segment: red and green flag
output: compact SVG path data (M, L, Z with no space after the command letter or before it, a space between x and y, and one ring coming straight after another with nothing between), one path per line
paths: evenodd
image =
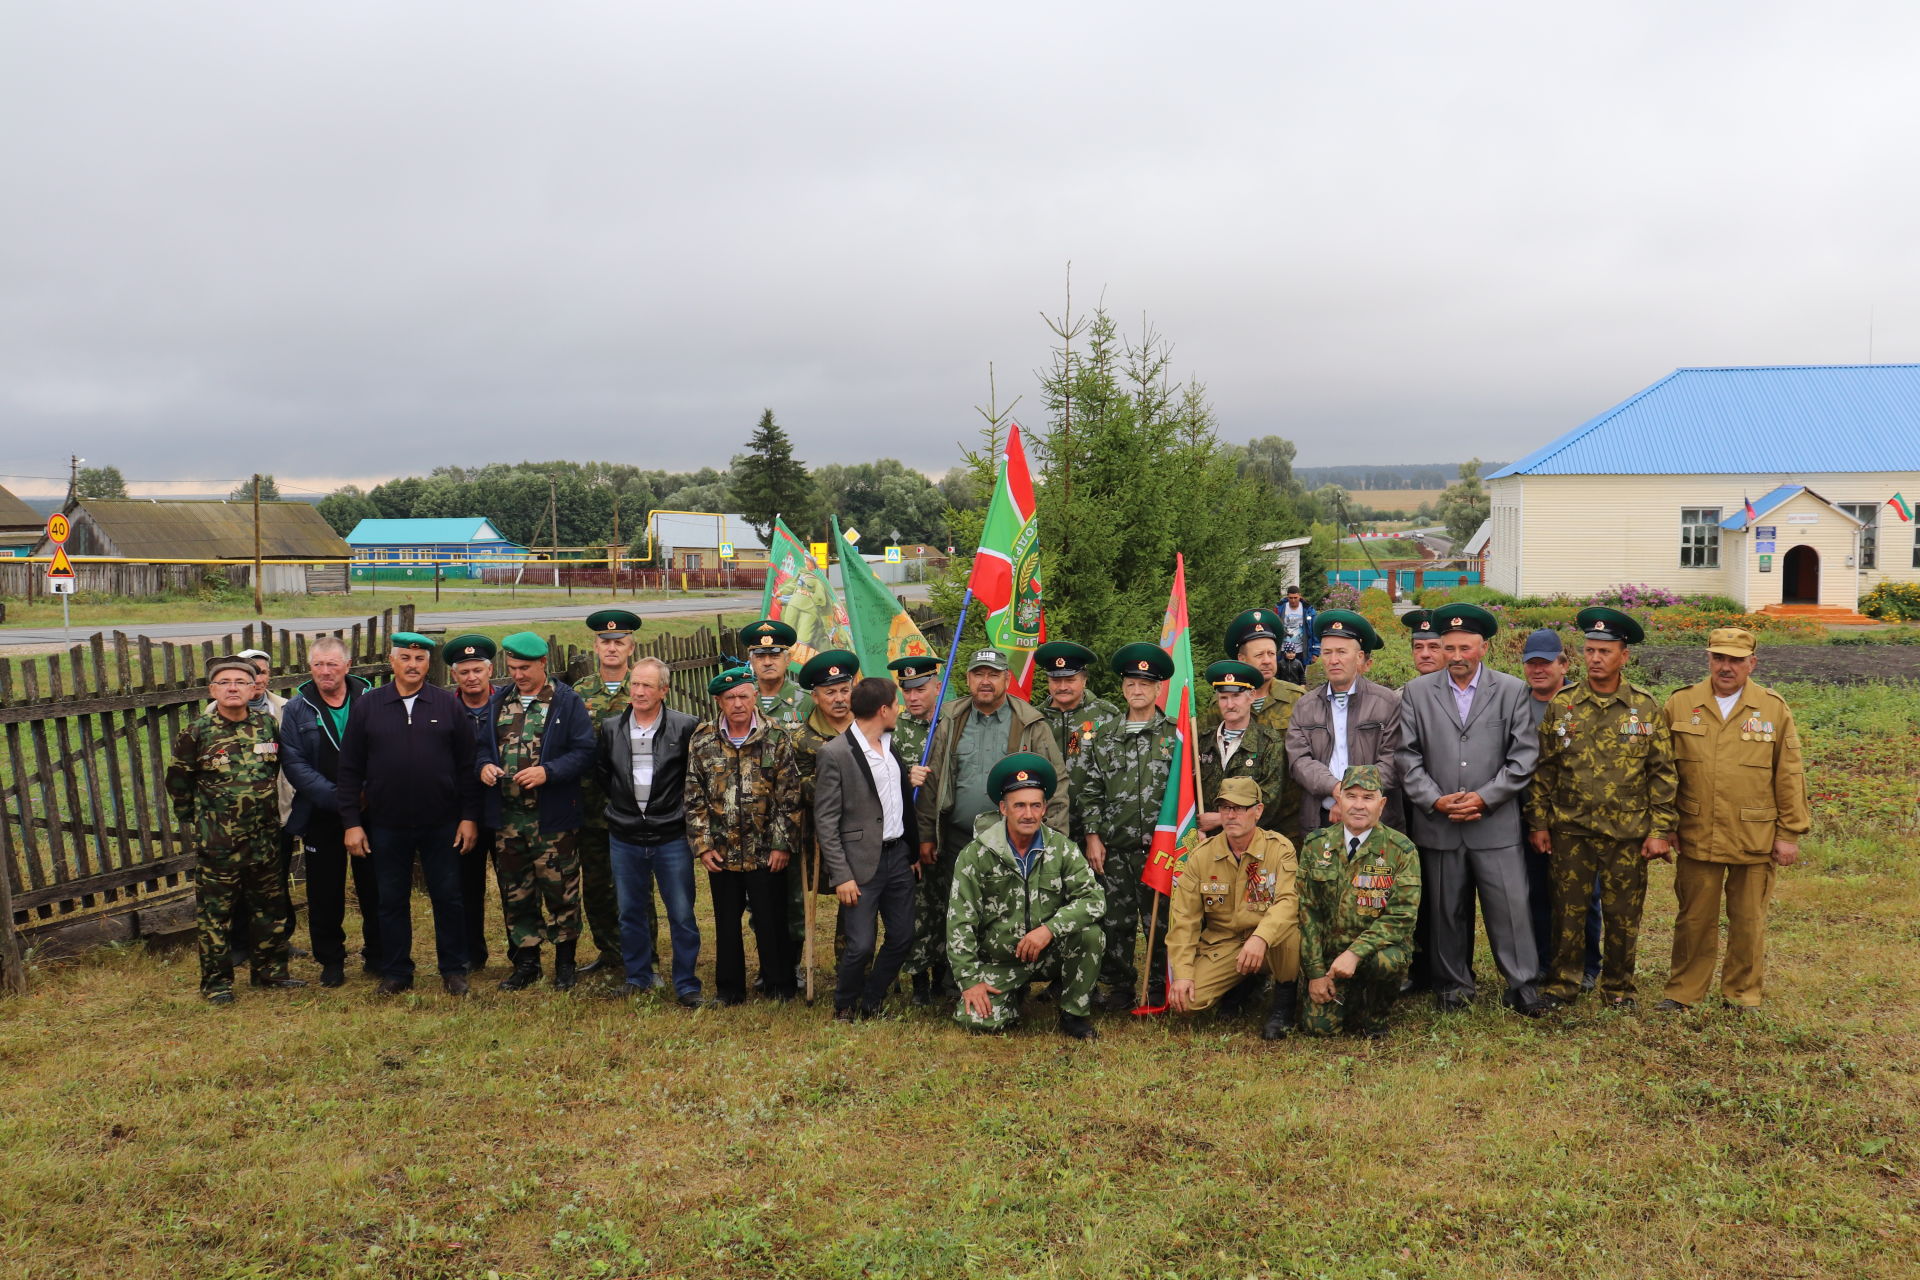
M1177 725L1176 747L1159 815L1141 879L1143 883L1162 895L1170 895L1185 853L1197 842L1199 805L1195 766L1196 736L1194 718L1194 668L1191 648L1183 555L1177 554L1174 582L1163 623L1161 645L1173 659L1173 675L1163 686L1161 706Z
M853 649L848 613L835 595L826 574L805 546L777 516L769 540L769 568L763 595L762 616L782 621L795 628L797 639L790 653L790 668L796 670L816 653L828 649Z
M887 663L901 658L931 656L934 652L898 599L877 576L871 566L843 536L836 515L831 519L834 544L842 575L841 597L850 626L852 651L859 657L861 673L867 676L887 676Z
M1913 518L1912 509L1900 493L1897 493L1887 501L1887 505L1893 506L1904 522L1911 522Z
M987 609L986 631L990 643L1007 655L1012 675L1011 694L1024 700L1030 697L1034 671L1033 650L1045 641L1045 631L1037 521L1032 480L1017 423L1010 423L978 550L969 579L969 590Z

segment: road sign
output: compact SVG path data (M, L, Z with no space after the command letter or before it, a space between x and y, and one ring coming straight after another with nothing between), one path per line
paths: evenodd
M848 543L857 545L860 540L861 534L857 529L849 528L842 532L844 537Z
M823 568L828 564L828 545L824 542L815 542L810 544L811 553L817 565Z
M57 545L63 544L68 540L71 531L69 519L62 513L56 512L49 516L46 527L46 533L48 538Z
M75 590L75 580L69 576L60 578L49 578L47 587L50 594L71 595Z
M895 564L902 562L902 547L895 545L884 547L884 559L886 563Z
M55 554L47 572L49 579L64 579L70 582L75 576L74 568L64 549L64 546L56 546Z
M728 542L722 542L719 547L719 557L724 560L730 560L735 558L735 544Z

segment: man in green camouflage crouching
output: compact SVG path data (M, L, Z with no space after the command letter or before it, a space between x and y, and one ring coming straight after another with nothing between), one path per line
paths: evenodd
M1401 832L1379 823L1387 798L1378 765L1349 765L1335 791L1337 821L1308 835L1298 858L1297 883L1300 894L1301 962L1308 998L1300 1027L1308 1035L1330 1036L1345 1026L1369 1040L1386 1036L1389 1012L1411 960L1421 892L1421 863L1417 847Z
M243 894L249 906L252 986L276 988L304 987L305 981L288 976L290 904L279 869L278 730L270 714L249 708L257 676L250 661L237 657L214 660L207 671L212 706L190 721L175 739L165 782L176 819L187 829L189 842L199 854L196 921L203 996L213 1004L233 1002L232 921L236 894Z

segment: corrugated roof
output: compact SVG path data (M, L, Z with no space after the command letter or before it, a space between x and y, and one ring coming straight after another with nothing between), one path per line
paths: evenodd
M5 488L0 486L0 528L11 529L22 529L43 527L46 522L35 510Z
M362 519L347 536L346 541L355 546L465 543L476 541L507 541L490 524L485 517L381 519Z
M118 555L133 557L250 559L254 554L254 523L252 503L214 501L114 500L92 499L68 509L84 511L107 538ZM260 505L261 555L272 558L349 558L352 551L308 502L265 502Z
M1527 475L1665 474L1785 474L1920 470L1920 364L1681 368L1488 478Z
M1769 492L1753 503L1756 521L1766 518L1768 514L1789 500L1803 493L1832 508L1842 518L1863 525L1863 521L1836 506L1822 495L1801 485L1782 485ZM1719 526L1730 531L1739 531L1745 529L1748 523L1746 512L1742 509L1722 520Z

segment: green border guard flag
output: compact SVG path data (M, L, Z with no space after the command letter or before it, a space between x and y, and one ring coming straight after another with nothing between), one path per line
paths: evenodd
M762 616L787 623L795 629L797 639L789 654L789 668L796 671L816 653L830 649L852 649L853 644L847 611L833 591L825 571L778 516L769 538L769 566L763 598Z
M989 643L1007 655L1012 675L1009 692L1023 700L1030 697L1034 671L1033 650L1046 640L1037 521L1033 486L1017 423L1010 423L978 550L967 586L988 610L986 630Z
M851 630L853 652L859 657L861 671L869 676L885 674L889 662L900 658L933 656L933 651L899 600L876 575L870 565L843 536L835 515L832 519L834 544L842 572L842 600Z

